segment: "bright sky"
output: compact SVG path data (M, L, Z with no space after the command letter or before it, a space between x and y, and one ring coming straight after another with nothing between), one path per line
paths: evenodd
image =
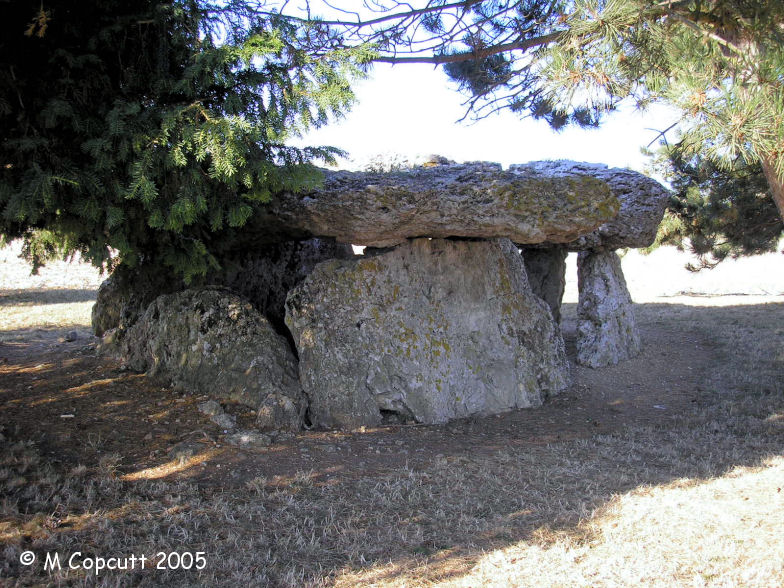
M464 98L441 70L429 65L398 65L376 64L369 79L361 82L355 88L358 102L344 119L310 133L302 141L306 144L332 145L348 151L352 159L360 164L374 154L395 153L407 156L438 154L459 162L479 160L498 162L505 165L543 159L567 159L608 164L612 167L628 167L641 171L648 160L639 150L656 138L658 130L667 129L676 119L675 114L662 107L654 107L641 114L630 107L613 115L598 129L585 130L570 128L560 133L553 132L545 122L519 118L510 112L503 112L478 122L457 122L464 114ZM352 167L351 162L343 162L341 167Z

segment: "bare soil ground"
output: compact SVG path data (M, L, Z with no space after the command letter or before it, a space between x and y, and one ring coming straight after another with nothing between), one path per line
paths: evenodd
M226 445L222 432L195 408L204 399L165 388L96 354L88 314L99 278L82 265L51 268L54 277L24 279L10 254L3 261L0 299L0 585L315 585L555 585L784 585L784 569L784 296L654 298L636 307L644 344L641 357L603 370L573 367L573 386L540 408L434 426L394 426L345 432L308 432L280 437L268 448L244 450ZM204 570L158 569L153 565L129 570L44 569L44 554L120 557L174 552L206 553ZM567 304L563 328L568 348L573 352L574 304ZM230 406L247 429L254 417ZM32 566L19 563L24 550L37 554ZM176 457L184 447L193 455Z

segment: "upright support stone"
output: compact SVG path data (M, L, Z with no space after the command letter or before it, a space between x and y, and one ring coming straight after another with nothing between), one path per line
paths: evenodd
M98 289L96 300L91 312L91 322L94 335L101 338L105 332L117 327L120 323L122 313L122 309L126 302L127 295L124 294L117 285L117 280L110 277L101 283Z
M281 429L295 431L301 428L306 402L298 381L297 362L285 338L274 331L267 320L246 300L223 289L195 289L158 297L129 329L121 344L126 366L135 371L147 371L148 375L177 385L198 394L205 394L221 400L239 402L257 410L257 425L263 429Z
M615 364L638 354L641 349L640 339L633 313L633 304L622 271L620 259L614 251L581 251L578 256L578 279L579 299L577 313L577 362L582 365L593 367L601 367Z
M565 277L567 250L561 246L556 245L549 247L523 249L522 253L529 283L534 293L545 301L548 305L556 322L560 323L561 317L561 305L564 293L566 281Z
M353 427L378 424L388 419L435 423L476 414L490 414L541 404L546 396L557 393L567 385L568 367L560 332L542 300L531 292L519 251L507 238L487 241L416 239L390 250L376 252L373 256L350 260L335 260L322 263L288 295L286 321L294 337L300 358L300 381L310 400L310 422L319 427Z
M318 263L331 259L344 259L353 257L353 251L350 245L338 243L328 238L316 238L303 241L290 241L264 246L248 251L243 255L221 260L223 268L208 277L208 283L227 287L248 300L268 319L278 332L287 333L284 322L286 297L289 291L306 277Z
M246 248L242 253L228 254L220 259L221 269L210 273L205 281L208 285L228 288L246 299L269 320L278 332L287 334L284 323L285 301L288 291L308 275L319 262L334 258L349 258L354 256L350 245L338 243L329 238L314 238L303 241L288 241ZM92 311L92 325L95 336L103 336L105 332L120 327L122 331L133 325L149 304L159 296L185 290L187 286L183 281L158 268L157 272L120 265L111 276L99 288L97 299Z

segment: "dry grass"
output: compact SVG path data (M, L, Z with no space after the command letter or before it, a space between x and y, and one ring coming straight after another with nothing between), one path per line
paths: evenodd
M16 242L5 248L0 248L0 341L17 342L29 337L28 329L38 329L42 332L65 332L76 329L87 335L90 327L90 316L97 288L103 278L97 269L76 259L72 262L62 261L52 262L40 270L38 275L31 275L30 268L20 258L21 244Z
M715 369L696 396L694 410L653 426L631 426L585 439L519 449L501 449L488 456L470 454L433 458L426 468L395 468L321 484L306 470L286 481L253 478L243 487L229 491L188 483L119 475L116 455L68 469L47 459L36 446L25 441L25 431L6 430L0 461L0 575L9 585L272 586L380 585L533 586L784 586L784 362L784 313L780 304L721 308L647 306L639 306L639 323L672 326L675 332L698 331L715 341ZM97 580L82 570L45 573L40 565L21 567L18 557L25 549L106 557L174 551L206 552L208 566L202 571L143 570L104 572Z
M21 340L24 336L23 332L32 328L48 330L63 330L78 329L86 331L90 329L92 308L95 298L95 290L23 291L5 291L0 297L0 330L3 340L11 340L9 333L14 332L14 340Z

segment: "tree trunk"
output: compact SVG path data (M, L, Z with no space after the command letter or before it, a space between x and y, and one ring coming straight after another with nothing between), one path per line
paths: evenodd
M763 171L770 188L771 193L779 211L782 220L784 220L784 179L776 173L776 168L775 163L772 159L763 157L761 161Z

